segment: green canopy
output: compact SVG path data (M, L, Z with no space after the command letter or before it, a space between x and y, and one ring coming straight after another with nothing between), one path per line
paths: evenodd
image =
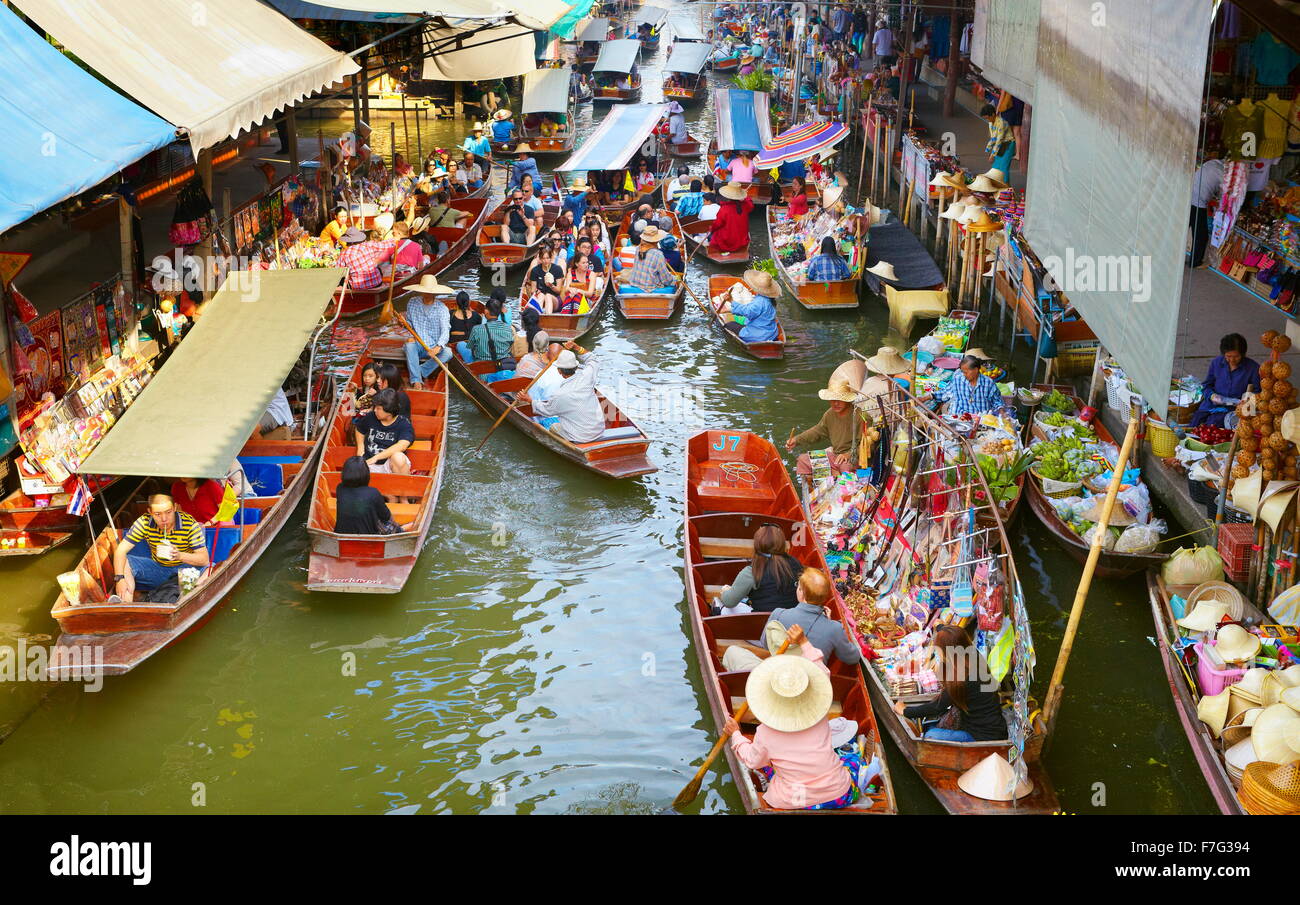
M304 349L347 269L316 269L233 272L204 308L201 317L161 369L78 469L86 474L214 478L222 479Z

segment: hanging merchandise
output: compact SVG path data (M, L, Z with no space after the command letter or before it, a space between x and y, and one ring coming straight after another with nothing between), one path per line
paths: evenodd
M1247 167L1244 162L1239 160L1228 162L1225 166L1221 196L1214 217L1210 240L1210 245L1215 248L1220 247L1230 234L1238 212L1245 197L1246 187Z

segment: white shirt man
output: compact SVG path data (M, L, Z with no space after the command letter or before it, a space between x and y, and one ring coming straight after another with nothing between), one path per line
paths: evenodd
M563 382L550 389L546 399L533 401L533 412L540 417L558 417L561 421L552 429L560 436L574 443L586 443L598 440L605 430L605 420L600 401L595 392L598 364L593 353L585 354L580 358L567 348L558 357L554 366L564 378Z

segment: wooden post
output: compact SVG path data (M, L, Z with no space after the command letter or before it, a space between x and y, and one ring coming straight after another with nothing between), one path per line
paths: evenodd
M298 173L300 169L300 159L296 118L296 111L294 105L286 108L285 118L287 141L287 147L291 173Z
M457 81L453 83L453 109L454 115L458 118L464 118L463 86L462 82Z
M226 238L232 250L234 250L233 223L231 219L232 207L232 196L230 187L223 187L222 198L222 222L227 224L228 233Z
M360 90L359 86L361 77L361 72L356 72L351 74L352 100L353 105L354 127L353 132L359 136L362 117L362 113L360 103Z
M134 233L131 206L119 195L118 200L120 251L120 267L129 298L134 301L136 281L135 276Z
M1051 678L1043 715L1047 735L1050 740L1064 691L1063 679L1088 593L1102 550L1102 542L1122 481L1123 474L1134 445L1137 433L1137 422L1131 415L1113 475L1108 487L1099 520L1096 524L1093 538L1071 609L1066 629Z
M958 80L958 70L960 63L960 22L959 7L955 2L951 8L949 33L950 51L944 91L943 112L943 117L953 117L955 109L955 97Z
M399 92L400 96L403 130L403 153L404 159L409 157L409 134L407 114L406 101L404 92ZM395 148L393 154L395 157Z
M417 172L423 172L423 162L422 139L421 129L422 107L418 105L415 110L415 118L417 146L417 157L416 166Z

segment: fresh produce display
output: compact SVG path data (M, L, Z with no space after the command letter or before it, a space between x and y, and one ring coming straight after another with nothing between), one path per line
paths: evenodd
M1034 468L1040 477L1063 482L1076 483L1101 472L1101 465L1092 459L1084 443L1076 437L1063 435L1054 440L1041 441L1033 447L1032 451L1037 458Z
M1020 490L1016 482L1034 461L1034 453L1025 451L1009 463L1003 464L991 455L977 454L977 461L994 500L999 506L1005 506L1016 499ZM979 491L977 495L982 497L983 491ZM1014 450L1014 441L1010 441Z
M1066 414L1059 412L1053 412L1040 419L1042 423L1052 427L1070 427L1075 437L1079 438L1085 442L1096 442L1096 435L1089 426Z
M1233 432L1228 429L1211 425L1201 425L1189 431L1193 437L1203 443L1210 446L1216 446L1222 443L1229 442L1232 438Z
M1075 404L1073 399L1057 390L1053 390L1050 394L1043 399L1042 404L1046 408L1058 412L1071 412L1075 411Z

